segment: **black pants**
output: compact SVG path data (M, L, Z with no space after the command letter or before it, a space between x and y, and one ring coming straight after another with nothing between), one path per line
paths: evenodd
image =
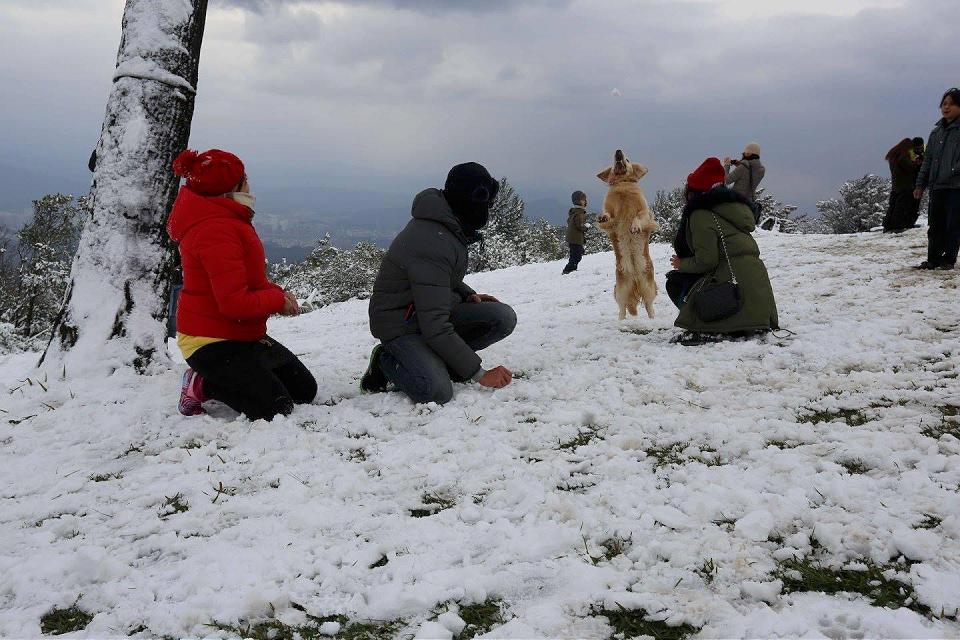
M672 270L666 274L666 290L670 299L679 310L685 304L687 295L696 282L700 280L705 275L701 274L694 274L681 272L677 270Z
M576 270L584 255L585 249L584 245L570 243L569 246L570 254L568 262L564 269L564 272L568 273Z
M928 262L934 266L953 266L956 262L960 248L960 189L940 189L930 191L928 214L929 227L928 232Z
M271 420L277 414L290 415L295 404L311 403L317 394L317 384L313 376L292 352L268 336L255 342L225 341L203 346L187 359L188 365L204 379L204 395L224 403L252 420L261 419Z
M888 232L895 232L904 230L912 227L916 220L919 209L919 201L913 197L913 191L900 191L892 190L890 194L888 209L883 221L883 231Z

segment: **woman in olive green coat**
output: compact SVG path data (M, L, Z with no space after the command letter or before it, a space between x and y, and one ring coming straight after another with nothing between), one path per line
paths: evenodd
M688 177L686 206L674 245L676 254L670 262L676 271L668 274L668 292L680 310L674 325L696 334L720 334L727 336L742 336L779 328L776 304L766 268L760 257L760 251L751 233L755 228L755 219L749 202L738 194L723 186L724 172L719 159L710 158ZM739 287L742 303L740 310L729 317L709 322L697 316L694 302L704 286L711 282L731 282L731 266ZM724 242L729 259L724 255Z

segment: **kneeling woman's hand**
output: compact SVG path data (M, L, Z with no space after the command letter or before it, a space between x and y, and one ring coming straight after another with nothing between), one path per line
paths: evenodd
M298 302L294 294L288 291L284 291L285 302L280 314L286 316L295 316L300 314L300 308Z

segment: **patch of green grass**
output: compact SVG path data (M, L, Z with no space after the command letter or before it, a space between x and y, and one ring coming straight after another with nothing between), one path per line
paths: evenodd
M625 555L632 548L632 536L622 536L615 534L609 538L600 542L600 546L604 549L604 558L609 561L619 555Z
M792 559L782 562L775 575L784 582L783 593L804 592L817 592L829 594L844 593L859 593L868 598L874 606L894 608L908 608L923 615L931 616L931 611L927 606L917 602L912 586L893 578L888 578L883 574L892 569L898 569L896 565L881 566L865 561L865 570L841 569L834 569L821 566L809 558L799 559Z
M507 622L504 612L504 608L502 600L495 598L489 598L484 602L461 606L458 615L466 624L465 628L457 638L461 640L469 640L475 637L489 632L496 626Z
M247 622L237 625L231 625L215 622L208 624L207 626L232 634L236 637L247 638L255 640L319 640L332 637L337 640L392 640L407 623L403 620L351 622L345 615L335 615L320 617L307 614L309 622L303 625L288 625L276 620L267 620L253 623ZM325 622L335 622L341 625L340 631L332 636L321 634L320 627Z
M766 447L773 446L781 450L784 450L797 448L803 445L803 443L791 440L768 440L766 443Z
M657 640L681 640L699 632L699 628L686 624L672 626L663 621L651 620L647 611L643 609L630 610L618 604L616 609L602 609L594 606L591 610L591 615L606 617L610 625L615 631L614 636L618 638L633 638L643 636L653 637Z
M960 440L960 422L949 419L947 415L942 415L940 423L936 425L930 425L924 426L921 430L921 434L934 439L938 439L945 435L950 435Z
M579 430L576 436L569 440L559 442L557 450L575 450L580 447L589 444L595 440L603 440L600 427L592 424L588 424Z
M842 460L837 463L845 469L849 475L854 475L865 474L871 469L865 465L861 459L847 459L846 460Z
M189 504L180 492L172 496L166 496L164 500L161 504L158 510L158 515L162 520L178 513L183 513L189 510Z
M937 527L942 523L942 519L936 516L929 514L925 514L924 519L918 523L913 526L914 529L933 529Z
M534 416L528 416L520 420L520 423L527 424L533 424L538 422L538 418Z
M116 473L100 474L91 475L88 479L94 482L102 482L119 479L123 477L121 471Z
M798 420L802 422L808 422L815 425L817 424L833 422L838 420L844 422L848 425L853 427L866 425L870 420L860 409L838 409L836 410L810 410L806 413L798 414Z
M347 456L347 460L354 462L364 462L367 460L367 456L366 452L364 448L360 447L351 450Z
M711 584L715 578L719 568L718 567L714 559L710 558L704 560L704 562L694 572L702 578L707 585Z
M937 407L938 410L944 418L951 418L960 416L960 406L947 404L945 404Z
M624 333L629 333L635 335L644 336L651 333L655 330L651 328L621 328L620 331Z
M449 509L456 505L456 500L434 493L425 492L420 498L424 508L411 509L409 513L413 517L419 518L431 516L444 510Z
M43 615L40 620L41 631L45 635L60 635L85 629L94 616L78 607L76 602L65 610L55 607Z
M646 455L654 460L654 471L664 466L684 464L685 459L680 453L690 445L686 442L678 442L670 445L658 447L651 447L645 450Z
M377 561L370 565L369 569L373 569L383 567L387 565L389 561L388 557L386 555L382 555Z

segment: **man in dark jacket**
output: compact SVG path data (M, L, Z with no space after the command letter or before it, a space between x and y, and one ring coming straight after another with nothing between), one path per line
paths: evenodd
M463 282L468 265L468 246L480 238L479 231L487 224L490 206L500 187L483 166L474 162L454 166L449 173L443 190L427 189L414 197L412 219L394 240L382 262L369 304L370 325L373 336L381 341L373 350L368 368L361 380L362 391L383 392L391 382L417 403L436 402L443 405L453 397L452 382L473 381L490 388L502 388L512 381L512 373L502 365L486 371L477 352L509 336L515 328L516 316L512 308L491 296L477 293Z
M960 89L952 88L943 95L940 106L942 118L931 133L917 180L914 196L919 201L929 187L930 193L928 212L928 258L917 268L949 270L954 269L960 247Z
M571 253L567 264L561 272L565 275L576 270L585 252L585 235L589 225L586 221L586 215L587 198L585 193L579 190L574 192L571 197L574 207L569 210L568 215L566 238Z

